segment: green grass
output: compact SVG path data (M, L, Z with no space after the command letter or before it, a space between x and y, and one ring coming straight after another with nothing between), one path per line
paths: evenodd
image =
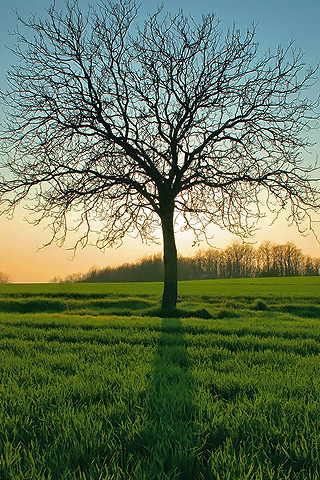
M180 288L179 318L166 318L158 307L161 286L157 284L69 285L3 285L0 293L0 479L7 480L209 479L214 480L319 480L320 418L319 402L320 380L320 291L318 278L296 279L291 278L195 282L183 282ZM183 318L202 311L208 312L212 318Z
M185 281L179 282L179 294L181 295L212 296L230 296L234 297L241 296L255 297L260 296L278 296L276 297L287 296L310 297L315 296L319 297L320 277L276 277L272 278L256 278L234 279ZM145 283L127 283L55 284L12 284L0 285L0 294L12 294L16 295L35 294L65 295L68 294L72 296L81 295L127 295L154 295L158 296L162 294L163 284L158 282L147 282Z

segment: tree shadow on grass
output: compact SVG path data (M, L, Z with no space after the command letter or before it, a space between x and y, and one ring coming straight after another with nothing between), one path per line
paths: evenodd
M147 394L145 423L129 449L135 452L141 462L140 476L143 471L143 478L154 479L184 479L197 478L199 466L197 465L198 437L195 431L193 394L194 388L191 374L189 370L189 364L187 350L184 340L181 320L177 318L162 318L162 332L157 344L149 388ZM136 465L132 464L129 468L132 472L132 478L139 478L139 473L136 469Z
M55 437L65 439L64 448L56 455L56 450L51 454L46 444L50 436L40 421L34 420L39 432L34 435L43 435L44 439L40 449L40 456L36 457L37 469L42 469L54 480L62 478L96 479L100 478L120 480L163 480L208 478L199 458L201 452L200 437L197 430L195 402L195 389L190 369L182 321L178 318L162 318L161 331L157 331L157 343L155 347L153 361L146 386L140 400L131 389L132 385L122 391L121 401L113 416L109 414L106 422L104 405L108 405L108 401L100 391L96 396L90 391L84 396L76 391L72 396L69 408L74 414L74 418L65 417L61 419L61 430L66 432L65 436L55 432L52 437L53 444L57 441ZM29 463L21 459L21 465L25 472L29 471ZM53 404L50 399L50 405L43 405L44 410L49 414ZM95 432L94 425L98 420L98 428ZM89 419L83 417L91 411ZM10 480L16 476L7 475ZM102 417L97 417L101 410ZM40 474L34 478L40 479ZM23 478L17 474L16 478Z

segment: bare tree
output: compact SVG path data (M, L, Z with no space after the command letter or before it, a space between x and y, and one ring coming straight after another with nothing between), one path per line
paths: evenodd
M269 241L264 241L259 247L256 252L256 256L257 270L259 275L264 276L269 276L273 273L271 269L272 261L272 257L274 245Z
M226 270L227 277L234 278L247 277L254 276L255 270L255 252L252 246L248 244L238 242L234 242L224 250L225 272Z
M93 241L100 249L121 243L126 234L139 235L143 241L156 241L156 228L161 226L163 235L165 278L162 305L166 308L177 304L177 256L174 227L178 215L184 222L184 227L193 229L197 241L204 234L209 223L219 225L242 237L252 234L262 213L262 201L273 213L288 206L293 221L302 229L306 219L311 225L311 215L319 209L319 192L312 176L314 170L303 165L302 154L309 144L305 134L319 115L316 103L304 98L303 91L314 82L314 69L305 67L302 53L291 45L259 58L254 40L255 27L243 35L234 27L223 35L213 14L204 15L200 24L180 13L176 15L166 14L160 10L147 18L142 28L136 27L138 10L133 0L121 0L117 4L104 0L84 14L75 0L70 0L62 13L52 6L43 20L34 16L26 21L20 19L16 48L17 64L8 74L8 91L2 96L9 109L6 123L3 129L0 192L2 212L11 212L18 203L29 197L36 222L51 220L52 240L63 244L75 211L79 214L75 227L80 232L75 248Z
M295 244L291 242L287 242L283 247L284 253L284 262L285 276L295 276L299 275L303 271L303 267L304 257L301 249L298 248Z
M5 284L9 283L9 277L7 275L0 271L0 284Z
M320 259L318 258L314 258L308 255L306 256L305 257L305 263L303 273L304 275L313 276L319 276L320 274Z

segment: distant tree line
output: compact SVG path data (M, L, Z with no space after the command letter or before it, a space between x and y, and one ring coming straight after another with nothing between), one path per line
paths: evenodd
M320 276L320 259L304 254L294 243L290 242L282 245L266 241L256 248L251 245L239 242L235 242L224 249L210 249L198 252L192 257L178 256L178 276L179 280L213 279L220 278L299 276ZM134 263L125 263L116 267L92 268L89 272L69 275L63 279L54 278L53 282L71 283L76 282L128 282L163 281L164 276L162 256L158 254L142 258Z

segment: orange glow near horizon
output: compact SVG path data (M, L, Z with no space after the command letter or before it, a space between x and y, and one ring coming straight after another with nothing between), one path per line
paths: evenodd
M162 244L156 244L148 246L141 243L140 239L127 238L119 249L107 249L104 253L92 246L78 251L72 261L72 252L66 249L72 245L72 243L60 248L55 245L51 245L42 249L37 249L49 240L50 232L40 226L34 227L23 220L23 214L18 211L16 216L12 221L0 216L0 270L9 276L11 282L24 283L44 283L49 282L55 277L64 277L73 273L86 272L93 266L101 268L108 266L115 266L123 263L135 261L143 256L155 254L161 252ZM273 226L268 226L267 222L261 222L261 230L249 241L258 245L263 241L268 240L278 243L294 242L305 254L309 254L315 257L320 257L320 245L312 234L303 238L294 227L288 227L283 215ZM197 247L192 248L193 238L192 232L180 232L177 227L177 244L178 252L183 255L193 255L199 248L204 249L209 247L204 243ZM211 243L212 247L224 248L238 237L216 228ZM159 235L161 240L161 231Z

